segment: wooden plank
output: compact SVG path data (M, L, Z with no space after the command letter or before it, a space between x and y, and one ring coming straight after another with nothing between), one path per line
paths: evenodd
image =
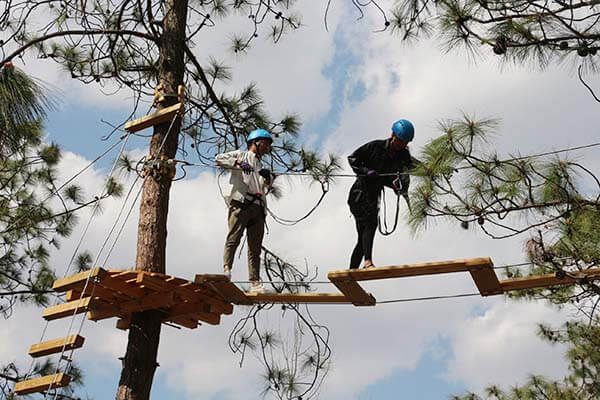
M153 274L144 272L145 271L141 271L136 278L136 284L141 285L152 290L159 291L164 291L168 290L166 287L167 284L164 279L160 279L164 277L164 275L161 276L157 274Z
M101 282L101 286L116 291L133 298L141 298L146 295L147 291L138 287L134 284L130 284L120 278L131 276L131 271L127 271L126 274L121 274L113 276L109 278L105 279Z
M247 299L254 303L281 303L285 304L290 303L347 303L352 303L344 294L334 293L302 293L298 294L286 293L246 293Z
M156 292L146 296L143 298L120 303L106 304L92 308L88 314L88 319L96 321L117 316L123 316L131 314L131 313L170 307L176 304L175 294L171 292Z
M92 297L88 297L78 300L80 299L49 307L44 310L42 315L44 319L49 320L59 319L64 317L73 315L74 313L78 314L87 311L87 309L92 303Z
M66 292L65 300L67 301L67 302L79 299L82 297L82 292L77 290L70 290ZM83 296L86 297L88 296Z
M87 316L88 320L97 321L109 318L118 317L122 317L122 318L126 317L127 313L120 310L118 306L111 304L103 304L93 308L88 311Z
M193 290L186 288L174 283L172 279L168 279L172 277L165 276L161 276L158 274L149 274L145 273L137 278L136 282L157 291L173 291L180 295L184 300L192 302L197 302L197 297ZM184 283L188 281L183 280Z
M197 320L191 317L186 316L183 316L179 317L175 317L167 322L171 322L178 325L191 329L195 329L200 325Z
M365 291L356 281L348 279L331 279L332 283L338 288L353 305L358 306L374 306L376 302L375 298L370 294Z
M125 126L125 130L131 133L139 131L147 128L153 126L163 123L171 121L175 114L179 113L183 107L183 103L177 103L177 104L164 108L154 113L126 123Z
M220 315L211 313L199 312L201 313L195 313L190 315L198 320L199 320L209 324L212 325L216 326L220 324Z
M189 316L199 320L203 321L212 325L219 325L220 321L220 315L210 312L210 304L204 303L184 303L176 306L171 309L169 315L165 318L168 320L182 316Z
M104 301L109 302L129 300L130 298L115 291L102 287L100 283L95 283L92 285L88 285L88 286L83 297L89 297L93 292L93 296L100 298ZM73 289L66 292L66 301L70 301L78 299L82 297L82 291L83 287L78 290ZM104 279L110 279L109 277Z
M124 330L124 331L129 329L130 323L131 322L130 318L119 318L116 323L116 325L115 327L120 330Z
M137 277L139 271L134 269L130 269L128 270L109 270L110 277L114 279L117 279L125 281L133 277L133 278Z
M194 282L185 281L186 283L179 285L185 289L193 291L195 298L194 302L202 301L211 304L211 312L220 314L224 314L229 315L233 313L233 305L229 302L224 301L219 297L214 295L214 290L203 285L199 285Z
M416 276L457 272L462 272L470 270L465 260L456 260L454 261L433 262L429 263L411 264L396 266L389 266L361 269L349 269L332 271L328 273L329 280L338 279L351 279L357 281L375 280Z
M71 377L63 373L57 373L59 374L50 375L32 379L16 383L15 388L15 393L18 395L23 395L40 392L52 389L63 387L69 385Z
M62 352L64 347L64 350L72 350L77 349L82 347L85 339L81 336L77 335L71 335L65 338L54 339L47 341L32 345L28 353L31 357L35 358L48 355Z
M227 301L236 304L250 304L250 302L243 291L242 291L224 275L215 275L205 274L203 275L196 275L195 280L196 283L207 284Z
M225 302L213 296L212 297L202 293L194 291L191 287L191 282L178 278L170 277L165 275L153 273L150 274L146 273L137 278L137 282L155 290L170 291L177 293L181 298L190 303L208 302L213 306L211 312L219 314L231 314L233 311L233 307L231 303Z
M496 295L504 293L504 291L496 274L494 270L490 268L486 268L488 269L471 270L470 273L481 295L485 297L486 296Z
M502 294L503 290L501 286L498 278L493 268L493 264L490 258L482 258L480 259L474 259L470 262L467 262L467 267L469 267L469 271L479 291L482 296L488 296Z
M582 271L574 271L573 274L580 275L576 278L566 276L559 278L554 274L541 275L519 278L509 279L500 281L500 285L504 291L529 289L536 288L570 284L576 283L579 278L586 278L590 280L596 280L600 279L600 268L595 268Z
M85 283L89 276L90 281L94 278L102 279L107 276L107 272L103 269L98 267L72 275L68 277L56 280L53 285L53 289L58 292L64 292L73 289L81 289Z

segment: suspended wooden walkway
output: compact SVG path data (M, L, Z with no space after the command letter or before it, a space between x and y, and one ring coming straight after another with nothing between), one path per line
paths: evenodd
M86 312L88 319L95 321L110 318L117 318L117 329L128 329L132 313L150 310L158 310L164 315L163 322L193 329L203 322L212 325L219 325L221 316L233 314L233 305L247 305L269 303L314 303L351 304L355 306L373 306L377 304L375 297L360 286L361 281L377 280L459 272L468 272L482 296L498 295L510 291L577 283L579 279L595 280L600 278L600 268L577 272L577 276L566 276L553 274L503 280L498 279L490 258L475 258L471 259L349 270L337 270L329 272L328 277L340 293L246 293L222 274L199 274L193 282L162 274L131 270L127 271L97 268L55 281L53 287L55 291L66 294L64 303L46 308L41 315L47 320L54 320ZM85 339L77 334L63 338L55 339L32 345L29 353L33 358L82 348ZM17 383L15 387L16 394L21 395L44 391L69 385L70 377L63 372Z

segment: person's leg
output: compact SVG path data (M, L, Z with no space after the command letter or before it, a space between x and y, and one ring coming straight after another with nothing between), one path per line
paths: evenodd
M241 207L236 206L232 206L229 208L228 219L228 225L229 231L225 241L224 252L224 268L232 269L235 253L240 241L247 223L247 210L242 210Z
M372 254L374 239L376 233L378 221L376 216L372 217L365 220L363 224L362 238L362 247L363 249L365 262L364 263L364 267L370 267L374 266L372 259Z
M355 224L357 233L357 242L352 253L350 263L350 269L354 269L358 268L363 257L363 253L362 240L363 232L362 225L359 218L354 215L355 220Z
M260 257L262 250L262 243L264 235L264 229L265 219L264 210L262 207L255 205L251 205L249 208L251 216L247 226L248 250L248 262L249 280L255 282L260 282Z

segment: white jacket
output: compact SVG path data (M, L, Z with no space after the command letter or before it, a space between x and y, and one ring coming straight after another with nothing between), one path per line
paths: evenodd
M248 151L236 150L231 152L223 153L216 155L216 164L219 166L232 168L236 167L236 161L241 162L247 162L254 170L248 174L239 169L232 169L230 172L229 186L226 192L226 199L228 206L232 199L241 202L254 199L248 194L260 194L264 206L266 207L266 194L269 188L265 179L259 175L259 171L263 168L261 162L255 153Z

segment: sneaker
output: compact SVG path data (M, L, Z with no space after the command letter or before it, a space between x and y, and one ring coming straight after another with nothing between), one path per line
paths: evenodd
M225 265L224 268L223 275L225 275L230 281L231 279L231 268L227 265Z
M367 262L363 264L362 268L365 269L375 268L375 265L371 262Z
M253 293L260 294L268 293L268 291L262 283L258 283L256 284L252 284L249 290L249 293Z

